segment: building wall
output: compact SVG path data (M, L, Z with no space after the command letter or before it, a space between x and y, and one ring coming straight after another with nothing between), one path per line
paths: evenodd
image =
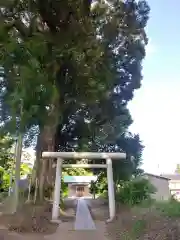
M180 180L170 180L169 182L169 186L172 197L173 196L178 200L180 201Z
M72 197L75 196L76 192L75 190L75 186L70 184L68 184L68 197Z
M147 176L145 173L145 178L149 180L151 184L155 187L157 192L154 194L152 194L152 198L153 198L160 201L161 200L169 200L171 196L171 193L169 187L169 183L168 179L161 178L157 176L158 177L154 176L151 176L147 174Z
M180 188L180 180L170 180L169 183L169 188L175 190L177 189L178 191Z
M76 189L79 185L80 187L80 185L69 184L68 185L68 197L69 197L77 196L77 192ZM90 194L89 186L88 185L81 185L81 186L85 187L84 188L83 196L85 197L89 197L93 195Z
M177 190L171 190L171 194L173 197L174 198L179 201L180 201L180 189L175 189Z

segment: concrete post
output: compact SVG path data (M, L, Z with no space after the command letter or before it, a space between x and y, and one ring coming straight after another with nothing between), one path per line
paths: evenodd
M113 175L112 160L109 158L106 159L107 169L107 175L108 185L108 189L109 205L109 210L110 220L112 220L115 216L115 197L114 188Z
M52 220L58 220L59 214L59 209L60 197L61 185L62 169L62 164L63 160L60 158L57 159L56 172L55 186L54 195L53 203L52 216Z

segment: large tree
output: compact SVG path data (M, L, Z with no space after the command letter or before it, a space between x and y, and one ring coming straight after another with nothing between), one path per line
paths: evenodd
M44 161L44 165L39 161L42 150L50 151L64 148L64 150L85 149L100 151L108 147L109 151L115 151L117 139L125 135L127 128L131 122L131 118L127 109L127 102L132 99L134 90L140 87L141 75L141 62L145 55L144 48L147 42L144 29L148 18L149 8L145 1L114 1L98 2L91 8L91 1L73 1L69 0L57 1L53 0L44 2L39 0L25 1L12 1L1 1L0 20L0 48L1 54L0 63L2 67L1 76L1 119L3 123L2 128L15 133L19 131L26 133L34 131L39 133L37 144L37 168L39 172L41 191L45 181L53 184L52 162Z
M41 1L11 1L1 2L1 9L0 14L1 22L0 29L1 43L0 47L2 52L0 62L3 68L1 72L3 79L1 83L3 87L1 95L3 105L1 108L3 111L3 127L14 133L19 130L24 133L34 126L38 126L40 133L38 144L38 150L52 151L54 147L54 138L59 120L63 118L62 112L66 105L64 103L67 101L74 101L74 99L67 99L67 91L71 93L77 102L81 104L85 102L93 102L98 101L100 96L106 91L108 81L110 81L109 66L104 66L104 62L103 46L100 41L96 36L96 30L92 22L90 14L90 9L91 1L64 1L59 2L55 1L49 1L45 3ZM40 184L42 190L45 180L52 184L52 165L45 161L42 165L40 177ZM71 87L67 90L61 88L61 81L70 83ZM100 74L101 69L106 67L107 70Z
M59 125L56 136L56 150L70 151L79 150L104 151L123 151L127 153L127 161L119 161L114 164L115 174L114 174L117 181L121 179L130 177L133 174L139 174L138 166L140 166L142 158L141 158L143 147L138 135L133 135L129 133L128 128L132 122L130 114L127 108L127 104L133 97L134 90L140 88L142 77L141 73L142 67L141 68L142 61L145 56L145 47L147 40L144 30L148 20L149 8L145 1L129 1L123 2L115 1L111 4L111 8L104 8L105 13L101 10L103 12L101 17L94 20L98 30L98 35L104 46L106 60L111 67L111 71L113 75L111 82L111 88L106 97L95 104L89 104L79 105L74 102L66 105L66 109L63 114L63 120ZM101 7L98 3L95 10ZM102 15L104 17L102 22Z

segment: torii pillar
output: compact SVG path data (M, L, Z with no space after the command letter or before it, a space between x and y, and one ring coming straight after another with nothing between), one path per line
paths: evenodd
M43 152L42 157L47 158L55 158L57 159L56 172L55 187L53 205L52 216L52 220L58 220L59 215L59 211L60 195L61 187L62 167L66 167L87 168L107 168L108 192L109 204L109 212L110 218L107 220L110 221L115 217L115 199L114 186L113 175L112 160L117 160L124 159L126 158L126 154L122 153L106 153L84 152L79 153L73 152ZM65 164L63 165L63 159L84 159L82 158L89 159L106 159L106 164Z

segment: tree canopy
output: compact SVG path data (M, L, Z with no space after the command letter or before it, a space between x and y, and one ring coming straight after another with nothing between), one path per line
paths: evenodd
M32 135L37 137L37 159L40 158L41 152L46 150L51 151L106 151L110 152L123 151L127 153L127 161L114 164L115 178L118 182L121 178L127 178L133 174L138 174L143 148L139 136L129 132L128 127L133 123L127 104L133 99L134 91L141 87L142 73L142 61L145 56L145 47L148 41L145 30L149 15L149 6L145 0L132 0L122 1L118 0L96 1L93 5L91 1L83 0L64 0L60 1L24 0L7 0L0 3L0 58L0 83L1 87L0 94L0 119L2 123L0 127L3 134L8 132L15 135L19 131L25 135L25 143L31 145L33 141ZM48 176L49 164L45 163L40 171L43 183L45 172Z

